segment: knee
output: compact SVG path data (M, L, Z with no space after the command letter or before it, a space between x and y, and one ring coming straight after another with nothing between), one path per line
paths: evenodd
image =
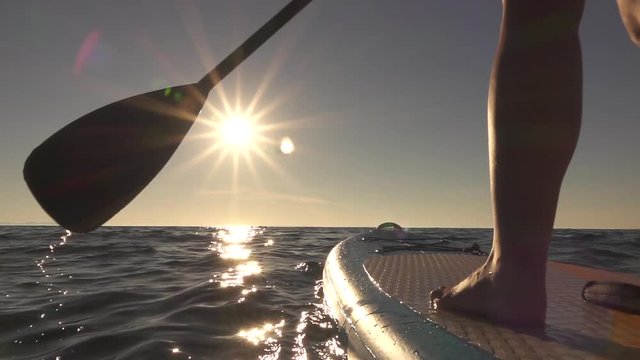
M638 28L636 28L636 29L632 31L630 30L628 31L631 41L636 45L640 47L640 29Z
M623 23L632 42L640 47L640 0L618 0L618 5L620 13Z
M624 24L630 39L635 45L640 46L640 13L638 13L636 17L623 17L623 22Z

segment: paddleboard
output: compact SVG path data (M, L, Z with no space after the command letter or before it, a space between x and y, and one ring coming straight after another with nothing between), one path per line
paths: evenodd
M384 249L415 248L420 239L396 226L386 227L351 236L334 247L328 256L324 267L323 280L325 304L345 335L349 359L549 359L640 359L640 315L614 310L585 301L582 296L585 284L590 281L616 281L640 286L640 278L632 275L549 261L547 271L547 314L544 328L518 329L489 322L482 319L430 308L428 300L429 292L442 285L458 283L487 259L469 247L467 252L454 252L444 248L440 251L409 250L389 251Z

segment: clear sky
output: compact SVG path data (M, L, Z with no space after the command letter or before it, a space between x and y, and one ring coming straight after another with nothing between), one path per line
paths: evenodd
M236 223L263 225L374 226L383 221L394 221L406 226L491 227L491 211L487 165L486 104L487 84L498 35L501 1L456 0L390 1L350 0L315 0L210 94L208 105L168 165L133 202L107 224L116 225L214 225ZM196 81L284 5L286 0L127 1L20 1L3 2L0 13L0 223L25 224L51 222L30 194L22 178L22 164L32 149L54 132L80 116L116 100L152 90ZM561 194L556 227L593 228L640 228L640 51L626 38L614 1L592 0L588 0L581 30L585 71L583 128L581 138ZM248 156L237 155L225 147L207 153L216 140L208 123L221 120L214 109L224 112L224 101L245 111L253 100L264 140L254 142ZM290 156L278 153L276 143L285 136L291 138L296 148Z

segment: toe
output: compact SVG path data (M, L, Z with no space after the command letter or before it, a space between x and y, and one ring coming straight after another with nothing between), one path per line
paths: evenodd
M440 300L444 295L446 289L445 285L440 287L430 292L429 296L431 307L435 309L437 305Z
M440 287L430 292L430 300L434 300L439 299L443 296L446 289L445 285Z

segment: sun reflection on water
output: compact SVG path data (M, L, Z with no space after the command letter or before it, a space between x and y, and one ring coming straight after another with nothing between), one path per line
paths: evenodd
M261 344L265 345L267 354L261 356L258 358L266 360L271 359L278 359L281 351L281 346L277 339L282 338L282 330L286 321L282 320L276 324L267 322L260 326L251 328L245 330L241 330L237 335L256 346Z
M261 326L256 327L245 330L241 330L238 334L238 336L242 337L253 344L253 345L257 345L263 342L265 343L272 342L277 340L272 336L278 337L282 337L282 329L286 321L282 320L280 322L275 324L267 322Z
M216 233L213 234L215 240L211 242L210 249L211 250L218 253L220 257L224 259L241 260L245 260L250 257L251 251L246 245L259 233L259 229L255 228L256 227L241 225L243 226L229 226L218 229Z
M252 251L243 246L245 245L226 245L218 248L221 258L226 259L244 260L248 259Z
M313 292L317 302L307 304L309 308L302 310L298 322L294 319L272 319L266 323L263 319L249 319L249 325L235 334L236 338L241 338L257 351L257 359L279 359L284 352L289 359L304 360L311 358L334 359L343 359L347 356L337 336L329 336L333 328L331 321L322 303L322 281L317 279ZM261 298L273 295L272 290L276 285L266 280L273 265L267 260L263 263L253 260L251 249L260 254L269 251L263 247L271 247L278 243L277 238L272 238L263 228L248 226L235 226L214 229L210 250L227 264L221 271L214 272L210 281L221 288L225 288L236 297L236 302L248 307L254 306L252 301L262 301ZM289 267L290 270L299 270L303 264L308 274L314 262L306 262L294 267Z
M227 272L225 272L221 275L220 286L223 287L242 286L244 283L244 278L250 276L255 275L261 273L262 269L258 262L254 261L249 261L249 262L240 264L233 268L229 268Z
M258 291L256 285L245 284L245 278L262 273L262 267L258 261L250 260L251 250L247 247L255 237L262 232L260 228L249 226L229 226L220 228L213 234L214 238L209 249L216 252L220 258L227 260L236 260L243 261L232 267L228 268L225 272L214 274L211 280L218 282L220 287L245 287L240 291L238 303L244 302L248 296ZM258 359L278 359L281 351L281 345L279 340L282 336L285 320L275 323L267 322L257 326L239 331L237 335L255 346L261 345L265 347L265 353ZM274 242L270 240L260 245L271 246Z
M228 226L218 229L217 235L220 239L226 243L244 243L249 241L258 233L258 229L252 226L246 225L236 225L232 226Z
M252 252L247 246L256 235L260 233L260 229L250 226L228 226L217 229L214 235L214 239L211 243L209 249L218 253L219 258L231 260L248 260ZM213 276L219 282L221 287L241 286L245 283L243 278L261 273L262 269L260 265L257 261L246 261L228 269L227 271ZM244 302L244 297L239 300ZM255 293L255 287L251 289Z

